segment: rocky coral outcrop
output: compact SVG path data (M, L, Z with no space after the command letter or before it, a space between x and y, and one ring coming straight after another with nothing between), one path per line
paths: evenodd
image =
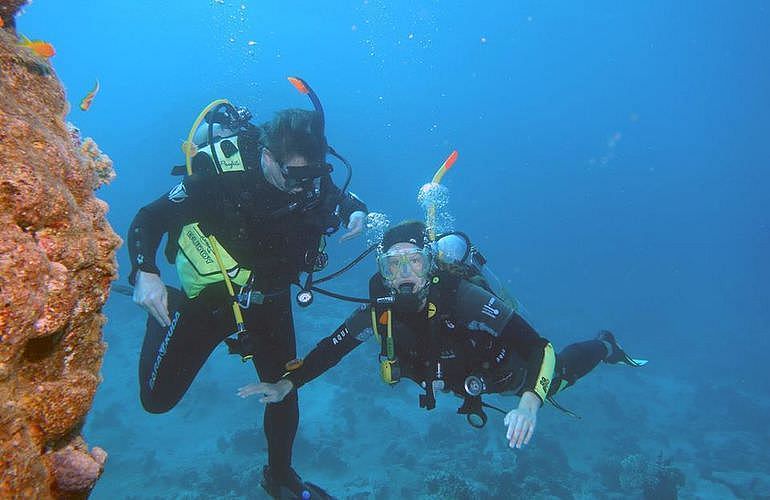
M114 176L111 162L90 139L81 140L78 132L64 122L68 107L62 86L48 62L17 44L12 17L22 2L0 1L4 28L0 30L0 498L85 498L102 470L107 453L97 447L90 451L78 432L100 381L99 374L105 346L102 340L103 316L101 312L116 274L115 251L121 242L105 219L106 204L94 196L94 189Z

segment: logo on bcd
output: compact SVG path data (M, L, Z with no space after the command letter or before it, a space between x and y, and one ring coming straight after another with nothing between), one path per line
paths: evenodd
M493 307L496 300L495 297L491 297L487 304L482 305L482 313L494 319L498 317L500 313L500 309Z

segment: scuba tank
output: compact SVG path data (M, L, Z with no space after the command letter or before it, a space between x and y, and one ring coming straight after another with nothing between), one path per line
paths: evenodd
M511 295L488 264L487 260L465 233L458 231L452 231L438 236L432 244L438 263L450 266L459 266L469 274L468 279L498 297L519 313L522 307L518 300Z

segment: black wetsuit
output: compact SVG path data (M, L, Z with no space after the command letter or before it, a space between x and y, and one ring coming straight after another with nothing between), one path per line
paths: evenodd
M486 392L511 392L520 395L526 391L532 391L543 399L570 385L593 369L608 353L602 341L594 340L569 345L556 357L555 366L549 343L505 303L483 288L465 280L459 280L447 285L451 278L444 277L439 285L431 285L427 308L418 313L393 313L392 325L395 351L401 374L425 387L435 380L443 380L445 389L465 397L464 382L469 375L483 375L488 385ZM322 340L307 356L300 367L284 376L298 388L337 364L343 357L374 335L372 320L372 306L362 306L329 336ZM379 335L386 334L382 310L375 309ZM435 313L430 320L426 312L432 310L431 303L435 306ZM443 289L440 294L434 293L434 287ZM381 357L387 355L383 346Z
M128 280L134 285L137 270L159 274L154 256L164 233L170 234L165 256L173 263L178 249L177 240L183 225L198 221L204 234L213 234L217 240L240 265L252 271L255 278L252 289L272 294L263 304L254 304L242 311L247 332L244 354L253 354L253 361L261 381L274 382L285 372L285 363L295 358L296 351L289 285L297 280L298 274L311 268L316 259L320 234L336 229L355 211L367 211L366 206L352 194L341 195L329 176L320 179L320 197L309 204L306 198L293 196L279 190L267 182L258 167L259 149L256 136L245 134L239 138L242 159L250 169L245 172L214 174L201 173L186 177L183 183L140 210L131 225L127 241L133 269ZM188 299L181 291L169 288L169 309L172 325L164 329L150 316L139 363L140 395L143 406L148 412L161 413L173 408L185 393L199 370L216 346L236 330L231 303L223 283L208 286L195 299ZM293 395L280 403L267 405L264 416L264 428L268 442L269 464L273 471L287 470L291 463L291 451L298 424L297 396ZM194 160L199 163L207 159L199 154ZM294 210L288 209L295 200L297 204Z

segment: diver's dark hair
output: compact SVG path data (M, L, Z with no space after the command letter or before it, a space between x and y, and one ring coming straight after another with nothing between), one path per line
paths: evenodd
M317 112L300 109L286 109L276 113L273 120L261 126L263 132L262 137L263 145L269 149L276 161L280 164L284 164L290 156L297 155L305 157L308 161L315 162L323 161L328 149L328 145L324 134L321 116Z

